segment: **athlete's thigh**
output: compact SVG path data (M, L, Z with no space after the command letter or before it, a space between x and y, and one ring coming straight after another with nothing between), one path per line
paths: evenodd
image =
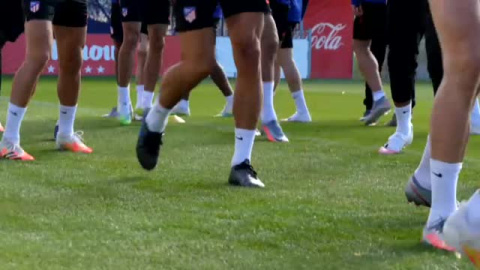
M431 9L435 24L437 28L439 39L441 44L446 66L445 70L450 69L449 61L458 57L475 57L477 60L480 53L480 29L480 4L478 0L464 0L460 1L444 0L431 1Z

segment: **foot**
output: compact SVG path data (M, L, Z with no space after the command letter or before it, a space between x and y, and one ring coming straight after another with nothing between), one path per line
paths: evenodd
M366 110L363 115L359 120L362 122L364 122L367 116L370 114L371 110Z
M222 111L222 112L216 115L215 117L219 117L228 118L233 117L233 109L226 105Z
M123 126L130 125L132 122L132 112L131 109L129 113L123 113L119 111L118 114L117 118L121 125L125 125Z
M384 125L387 126L392 127L396 127L397 125L396 115L394 114L393 113L392 119Z
M429 224L426 225L423 231L423 237L422 242L437 249L439 249L453 252L456 250L454 247L450 246L445 242L444 235L444 227L446 220L447 219L439 219L438 221L434 223L429 225Z
M309 113L308 112L306 113L301 114L297 112L296 111L293 115L286 119L281 120L283 121L290 122L294 122L305 123L312 122L312 119Z
M118 116L118 114L117 107L113 107L110 112L110 113L102 115L102 117L107 118L117 118Z
M160 149L163 143L162 140L164 133L153 132L148 129L148 126L145 120L148 110L146 110L143 119L137 143L136 150L137 158L142 167L146 170L153 170L157 165L160 153Z
M182 116L190 116L190 108L186 106L182 106L182 105L183 104L179 103L172 109L171 114Z
M16 144L14 144L4 139L0 142L0 159L18 160L21 161L31 161L35 160L34 157L27 153L22 149L20 145Z
M374 102L371 112L364 118L365 125L370 125L375 123L384 115L391 110L391 106L389 101L386 97L382 97L382 98Z
M476 227L477 231L475 233L472 229L472 225L470 225L467 216L467 204L462 204L457 211L454 212L447 220L444 227L443 233L443 237L448 245L454 247L457 251L462 253L468 256L468 257L476 267L478 269L480 269L480 231Z
M83 132L79 131L71 135L66 136L60 133L57 135L56 142L57 149L65 151L70 151L76 153L80 153L89 154L93 153L93 149L85 145L82 138Z
M265 124L264 122L262 125L262 129L264 134L270 142L289 142L288 138L287 138L278 122L279 121L273 120Z
M0 122L0 132L3 133L4 132L4 128Z
M232 167L228 182L230 185L246 187L260 188L264 188L265 186L257 176L257 174L251 165L248 159L241 163L233 167Z
M422 206L431 207L432 193L432 191L424 188L421 186L415 176L413 175L409 180L405 189L405 194L409 203L413 203L418 206Z
M142 121L144 113L144 110L145 109L137 107L139 108L136 108L134 112L133 119L136 121Z
M412 125L410 133L407 135L402 134L398 132L396 132L390 137L389 138L387 143L379 149L379 153L385 155L393 155L401 153L404 148L409 145L413 142L413 127Z

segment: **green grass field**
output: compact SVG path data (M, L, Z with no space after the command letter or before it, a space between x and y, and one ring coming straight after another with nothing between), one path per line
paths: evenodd
M160 166L153 172L144 172L136 162L135 147L139 123L123 128L116 121L100 118L115 104L116 91L113 79L85 79L76 128L84 131L87 144L96 150L91 156L54 151L53 130L58 112L54 79L43 79L22 127L22 146L38 160L32 163L0 161L0 269L427 269L471 269L469 261L456 259L454 255L433 250L420 244L420 234L429 211L406 204L403 192L404 185L420 160L428 130L428 123L432 102L432 91L428 84L420 84L418 88L418 104L414 114L415 142L401 156L381 157L376 151L394 131L391 127L363 127L358 119L362 113L362 85L357 82L334 82L318 81L305 83L306 95L314 120L312 124L284 124L284 129L290 139L290 144L272 144L261 138L256 141L253 163L267 188L263 190L233 188L226 185L234 141L232 120L212 118L223 107L223 98L211 83L204 83L191 96L192 117L183 125L173 123L168 127ZM467 199L478 186L480 169L480 138L472 138L459 187L459 198ZM276 109L281 118L288 117L295 109L286 87L282 85L276 97ZM0 119L4 124L8 91L0 101ZM11 80L7 79L4 89L11 89Z

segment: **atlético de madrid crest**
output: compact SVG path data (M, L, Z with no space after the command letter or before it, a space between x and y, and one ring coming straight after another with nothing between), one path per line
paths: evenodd
M190 23L192 23L196 18L196 7L185 7L183 11L184 11L184 16L186 21Z
M128 13L128 8L124 8L123 7L122 12L123 17L127 17Z
M33 13L35 13L39 11L40 7L40 2L38 1L31 1L30 4L30 11Z

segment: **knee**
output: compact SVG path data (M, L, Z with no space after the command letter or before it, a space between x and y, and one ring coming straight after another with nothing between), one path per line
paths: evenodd
M134 51L140 38L140 34L135 32L129 32L129 33L124 35L122 46L122 48L129 48L127 49Z
M279 39L277 35L275 34L276 35L272 35L267 38L263 38L261 42L261 46L262 54L266 56L264 57L274 58L278 49L279 49ZM247 43L246 45L248 45L249 42L245 42Z
M451 78L455 78L454 80L466 86L465 89L470 89L471 87L473 92L475 87L479 81L480 77L480 48L478 48L474 51L467 51L460 53L457 52L454 56L450 57L446 57L445 75L444 75L447 80Z
M253 37L247 38L249 37L245 37L241 39L234 42L233 47L234 45L235 54L238 55L238 64L239 64L237 68L243 68L242 63L248 63L250 68L254 66L260 62L261 48L259 39Z
M82 53L81 48L77 48L79 49L69 51L69 54L64 55L66 59L60 59L60 72L63 74L67 74L71 76L75 76L80 75L81 68L83 60L82 57Z
M51 58L51 53L48 49L47 51L43 51L35 52L28 54L26 61L33 69L39 72L41 72Z
M161 53L163 52L165 45L165 39L163 38L165 37L152 35L150 38L149 43L149 48L152 52Z

